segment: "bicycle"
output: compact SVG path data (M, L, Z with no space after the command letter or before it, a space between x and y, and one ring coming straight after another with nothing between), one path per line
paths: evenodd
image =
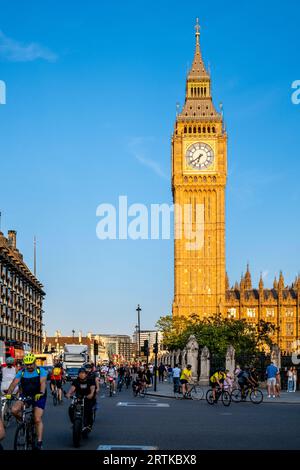
M118 392L121 392L123 386L125 382L125 381L124 377L120 377L120 379L118 381L117 388Z
M85 425L85 415L84 411L85 405L85 397L71 396L71 404L69 408L69 416L73 426L72 434L73 444L75 448L80 447L81 437L86 438L91 430L91 428ZM94 420L97 408L93 407L93 420Z
M12 402L15 398L14 396L12 399L8 399L4 396L2 396L1 399L1 416L4 427L5 428L7 428L9 425L10 420L12 417L11 409L12 407Z
M15 433L14 442L14 450L32 450L36 449L37 445L37 436L34 422L33 407L33 397L26 397L24 398L19 398L18 400L22 401L24 404L21 421L18 425Z
M238 388L233 390L231 394L232 400L233 402L238 403L242 401L246 401L248 397L253 404L259 404L263 402L263 393L259 388L253 386L247 387L246 388L244 392L244 394L240 388Z
M146 391L146 384L139 381L135 383L133 383L133 393L135 397L139 396L144 398L147 392Z
M112 377L108 377L109 385L109 396L112 397L114 393L113 394L114 390L114 379Z
M199 400L203 399L204 393L203 389L196 383L195 383L188 387L189 388L187 392L185 392L184 396L182 393L182 386L183 385L179 384L174 391L175 398L182 399L186 399Z
M223 405L227 407L230 406L231 402L231 393L226 390L225 389L219 387L215 389L215 400L213 394L213 389L209 389L206 394L206 400L209 405L213 405L215 404L221 399Z

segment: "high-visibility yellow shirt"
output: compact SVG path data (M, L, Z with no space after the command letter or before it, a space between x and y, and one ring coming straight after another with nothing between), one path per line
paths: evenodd
M192 374L192 370L190 369L183 369L181 373L180 380L189 380L191 378Z

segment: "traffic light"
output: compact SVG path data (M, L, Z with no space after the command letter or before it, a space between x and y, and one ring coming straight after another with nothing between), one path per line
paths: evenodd
M156 354L158 353L158 343L154 343L153 346L153 353Z
M144 356L148 356L149 354L149 344L148 340L144 340L144 345L145 346L141 347L141 350Z
M99 351L98 348L98 341L94 340L94 356L97 356Z

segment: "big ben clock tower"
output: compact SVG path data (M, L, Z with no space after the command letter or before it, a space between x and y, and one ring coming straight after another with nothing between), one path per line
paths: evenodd
M172 188L175 207L174 288L173 316L188 316L196 314L202 318L208 315L223 312L225 301L225 192L227 172L227 136L224 130L222 114L217 112L212 101L210 76L204 65L200 48L200 28L197 19L196 30L196 47L193 63L187 77L185 103L181 112L177 115L172 142Z

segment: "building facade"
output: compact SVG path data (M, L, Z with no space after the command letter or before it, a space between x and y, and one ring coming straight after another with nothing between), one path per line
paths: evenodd
M197 312L201 317L204 313L212 314L220 310L225 301L225 192L227 173L227 135L224 129L221 113L217 111L212 101L210 77L204 66L200 48L200 33L198 23L196 29L196 48L192 67L187 76L185 102L182 110L177 116L172 141L172 187L174 204L181 208L180 214L175 211L175 240L174 259L175 271L173 315L188 315L192 312ZM200 237L191 238L196 232Z
M103 344L104 350L104 357L101 357L102 360L106 360L131 361L134 353L134 349L132 341L129 335L124 335L102 334L92 334L92 338Z
M158 340L158 353L160 354L164 351L163 346L163 334L161 331L151 330L141 330L140 333L140 346L143 347L145 339L146 340L148 340L149 351L149 355L151 359L154 355L153 350L153 346L156 342L156 334L157 332ZM138 334L136 330L133 335L133 343L135 347L136 354L137 354L138 348Z
M274 280L273 289L265 289L262 277L257 288L253 288L249 267L240 282L231 287L226 273L225 252L225 194L227 175L227 135L223 121L222 111L218 112L212 103L211 86L211 78L205 67L200 50L200 30L198 22L196 28L196 48L192 66L187 76L185 102L182 110L177 116L172 141L172 187L174 203L181 209L177 212L175 206L174 229L174 298L172 311L174 316L179 315L189 316L196 313L200 318L218 313L224 316L239 319L243 318L252 323L256 323L261 319L271 322L276 326L276 333L273 339L283 351L290 352L298 348L300 320L300 277L290 286L285 285L282 272L278 281ZM183 216L186 206L188 217ZM196 233L196 239L191 238Z
M25 263L22 255L17 248L16 243L16 231L10 230L7 238L0 231L0 339L17 341L29 343L34 352L41 352L42 346L43 304L45 293L42 285L29 269Z

